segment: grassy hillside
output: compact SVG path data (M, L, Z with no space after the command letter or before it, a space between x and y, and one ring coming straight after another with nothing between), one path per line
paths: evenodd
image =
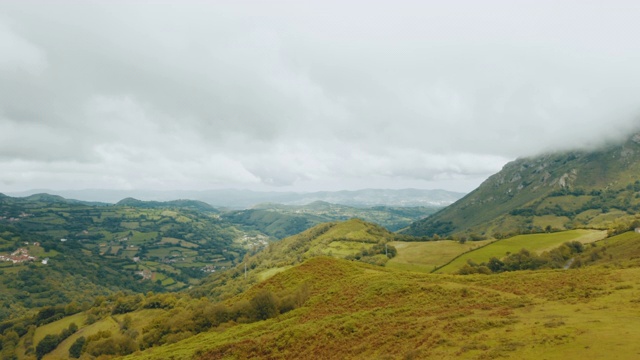
M447 240L438 240L440 241L412 242L396 241L389 243L397 249L397 255L386 263L386 267L410 271L424 272L429 273L440 267L445 265L462 254L477 248L484 246L494 240L486 240L461 243L457 241Z
M379 265L384 265L396 252L392 245L384 245L396 239L396 235L379 226L356 219L346 221L320 224L300 234L286 238L278 242L271 243L264 251L245 259L232 270L212 276L202 284L193 288L190 292L196 296L208 296L215 299L227 298L241 292L250 286L311 258L324 255L361 261Z
M16 354L24 360L46 336L59 333L74 323L79 327L47 355L45 359L63 358L81 337L88 339L84 351L104 359L123 357L129 359L234 359L266 358L279 359L302 358L314 353L314 358L380 359L431 358L447 359L546 358L633 359L640 349L634 337L640 335L640 322L635 315L640 306L636 289L640 286L640 233L628 233L595 242L578 255L572 269L505 272L491 275L423 274L319 255L286 267L219 303L193 294L154 294L131 296L117 295L99 299L90 310L36 328L19 339ZM314 245L337 238L360 241L370 238L375 229L372 225L354 220L343 224L329 224L306 234ZM602 234L591 231L574 231L556 234L556 241L578 240L591 241ZM530 235L502 241L531 245L553 247L552 239ZM226 281L239 285L240 273ZM296 241L291 240L285 249L295 250Z
M576 259L575 265L580 266L587 266L600 265L608 267L626 268L631 267L640 267L640 233L634 232L627 232L622 234L605 239L593 245L596 245Z
M590 230L573 230L558 233L540 234L520 235L505 239L493 242L488 245L466 253L456 258L445 266L437 270L436 273L454 273L464 266L469 260L478 263L487 262L493 257L500 259L508 254L517 253L523 248L535 253L540 253L554 249L566 242L577 241L586 244L604 239L607 235L606 231Z
M242 258L248 248L259 248L267 245L266 236L253 232L247 232L219 219L214 211L193 210L198 207L211 209L209 205L188 201L179 201L167 203L148 203L129 200L122 202L130 205L112 205L84 203L45 194L39 194L24 198L0 197L0 256L13 261L0 261L0 300L4 306L0 307L0 321L21 316L38 307L64 305L74 300L79 304L92 302L95 297L123 290L139 292L177 290L188 287L211 272L231 267ZM31 257L22 262L11 254L19 251Z
M636 135L624 143L589 152L583 151L552 154L531 158L519 159L506 165L500 172L492 176L471 193L433 216L413 224L406 230L407 234L420 236L447 235L456 234L461 235L474 233L488 236L503 237L513 234L537 232L556 229L593 228L622 232L639 223L636 215L640 210L640 156L640 135Z
M638 309L638 298L635 289L640 285L639 268L622 269L589 268L565 271L546 271L510 273L488 276L452 276L401 272L337 259L319 257L276 275L233 300L242 301L265 289L276 292L286 288L295 288L304 283L309 284L310 296L302 307L270 319L249 324L225 325L178 342L126 357L130 359L208 359L263 358L280 359L305 358L310 354L319 359L342 358L404 359L408 358L473 359L515 358L520 359L612 358L629 359L636 357L640 347L635 338L640 335L640 320L634 315Z

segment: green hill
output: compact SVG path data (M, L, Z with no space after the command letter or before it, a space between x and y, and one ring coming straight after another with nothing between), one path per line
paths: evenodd
M247 289L252 285L314 257L325 256L355 260L372 264L383 265L396 254L395 248L387 243L397 239L398 235L390 232L380 226L357 219L353 219L346 221L320 224L297 235L289 237L277 242L270 243L266 249L252 256L248 256L232 270L214 275L204 280L204 282L189 291L195 297L206 296L215 299L224 299L237 294Z
M467 196L432 216L413 224L403 232L416 236L451 235L465 236L476 234L501 238L513 234L582 228L608 229L618 232L629 230L637 219L635 214L640 212L640 159L640 133L622 144L613 145L594 151L578 151L545 155L536 157L519 159L506 165L500 172L492 176Z
M195 200L176 200L163 202L155 201L144 201L131 198L126 198L116 203L116 205L123 206L127 206L139 208L147 208L151 209L166 208L176 208L194 210L206 212L219 212L214 207L204 202Z
M4 331L4 344L20 359L27 359L49 335L58 337L45 359L65 358L73 347L83 341L85 346L75 347L86 358L166 359L305 358L312 354L314 358L377 359L431 358L448 359L545 358L634 359L640 350L635 338L640 335L640 322L635 314L638 308L637 288L640 284L640 234L632 232L597 241L577 254L572 269L504 272L490 275L452 275L411 272L320 255L320 250L336 241L359 242L393 235L374 225L353 220L311 229L300 236L283 240L281 248L274 247L248 259L248 279L257 279L245 287L243 271L229 270L225 283L239 290L233 295L205 298L197 291L187 293L134 295L114 294L97 299L89 310L48 323L31 327L17 337L11 335L12 328ZM267 277L260 278L267 264L290 252L294 255L285 267ZM557 234L563 240L575 240L596 232L573 232Z
M127 331L139 331L126 359L237 359L266 358L275 359L312 358L377 359L495 359L499 358L540 359L586 358L591 359L634 359L640 349L635 337L640 336L640 321L636 315L638 299L635 288L640 285L638 268L611 269L596 267L568 270L557 270L462 276L411 273L326 257L316 257L280 273L219 305L196 299L166 299L161 308L152 311L143 308L154 303L148 298L140 301L141 309L105 318L91 325L83 325L54 351L63 356L80 336L92 339L85 350L97 354L112 351L117 354L126 342L122 335ZM268 317L218 322L217 317L243 307L275 311ZM301 288L304 294L292 309L280 312L285 294L299 294ZM139 345L151 340L154 334L163 334L162 344L136 353ZM97 337L98 329L111 329L102 337ZM64 327L62 323L49 330L54 332ZM131 325L122 330L128 315Z
M222 214L222 218L232 223L241 225L246 228L256 230L280 239L297 234L321 223L337 221L343 221L353 218L357 218L380 225L391 231L395 231L405 227L417 220L422 219L442 208L437 206L425 207L394 207L388 206L356 207L334 204L322 201L316 201L306 205L284 205L268 203L257 205L251 209L227 212Z
M583 244L587 244L604 239L607 235L606 231L590 230L573 230L555 233L552 233L520 235L505 239L495 241L487 245L469 252L457 257L452 261L437 270L436 273L454 273L458 271L466 264L470 261L477 263L487 262L492 258L500 259L509 254L514 254L524 249L537 254L557 248L566 242L577 241Z
M125 205L94 205L39 193L26 198L0 197L0 257L0 302L0 321L20 317L44 306L63 306L70 302L90 304L95 297L121 291L145 292L150 291L174 291L193 285L210 272L231 267L243 257L248 248L262 247L266 245L266 236L246 231L219 219L215 212L199 210L201 203L185 201L152 204L130 201ZM195 204L199 209L191 208Z

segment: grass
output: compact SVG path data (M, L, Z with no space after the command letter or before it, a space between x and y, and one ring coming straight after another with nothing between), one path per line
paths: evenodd
M433 358L442 359L559 359L574 358L597 359L634 359L639 352L640 318L636 316L640 308L640 267L611 266L611 261L595 266L577 269L511 272L492 275L471 275L467 276L411 272L318 256L294 267L270 269L259 274L263 281L245 292L229 300L229 304L249 299L262 289L278 292L308 285L310 297L303 306L272 319L246 324L228 323L178 342L132 354L127 359L221 359L260 358L279 359L308 358L311 353L314 358L373 359ZM588 242L601 238L602 233L595 231L569 231L560 233L521 236L492 243L470 254L501 244L535 244L539 251L569 240ZM640 255L640 234L630 232L601 241L593 249L605 249L615 260L625 256L630 260ZM398 243L399 253L407 263L435 255L433 249L464 245L457 243ZM131 313L135 326L141 328L164 310L146 314L144 310ZM58 358L62 358L75 337L59 347ZM109 327L107 318L98 323Z
M361 220L353 219L341 223L337 226L333 227L325 233L316 238L320 242L327 240L343 239L348 241L369 242L377 242L376 236L367 231L371 228Z
M290 266L284 266L286 267L271 268L262 272L257 275L261 282L273 276L290 268L292 267Z
M96 323L82 327L73 335L63 341L56 349L44 357L43 360L68 359L69 357L69 348L79 337L84 336L85 338L101 331L109 331L113 334L117 334L119 331L119 324L123 319L125 315L118 315L114 316L109 316L96 322ZM133 326L138 332L142 334L142 330L154 317L162 312L161 310L149 309L144 310L138 311L128 314L128 315L132 317L132 322Z
M38 327L35 332L34 337L34 345L37 345L45 336L50 334L55 335L60 334L64 329L68 328L71 323L75 323L79 327L83 325L86 318L86 314L82 313L71 315L57 321Z
M457 271L470 260L479 263L488 261L491 257L502 258L508 254L517 252L524 248L539 253L553 249L568 241L579 241L586 244L602 239L606 237L606 231L590 230L572 230L563 232L539 234L520 235L495 242L485 247L467 253L455 259L445 266L437 270L436 273L453 273Z
M533 226L537 226L541 228L546 228L547 226L551 226L551 228L560 229L564 229L566 225L570 222L569 218L565 216L547 215L542 216L533 216Z
M303 282L310 283L311 296L303 307L269 320L248 324L226 325L173 344L130 355L126 359L203 359L267 358L272 359L313 358L374 359L432 358L443 359L559 359L574 358L597 359L634 359L640 351L640 318L636 316L639 309L640 268L622 269L607 269L600 267L563 271L546 271L507 273L493 275L460 276L410 273L326 258L316 258L274 276L235 299L248 298L261 288L294 287Z
M136 244L142 244L146 242L151 241L156 238L158 234L159 233L155 232L142 233L134 230L133 235L130 239L129 243Z
M185 257L193 257L198 255L197 251L191 250L185 248L177 247L170 247L166 248L161 248L150 249L147 254L151 257L157 257L161 258L174 256Z
M615 209L614 209L606 213L602 213L598 215L591 219L590 224L595 227L599 227L604 228L615 222L617 219L622 218L628 216L628 213Z
M488 240L473 242L467 242L461 245L458 241L444 240L439 241L421 242L391 242L390 245L394 246L397 250L397 255L387 262L386 266L390 268L422 272L431 272L437 267L442 266L462 254L491 242L493 240Z
M198 248L200 245L180 239L167 237L163 237L161 241L161 244L171 244L176 245L187 248Z
M345 257L353 254L358 252L363 249L367 249L372 248L373 244L356 241L332 241L327 245L323 247L318 247L319 251L326 255L330 255L338 257Z
M580 260L590 264L601 265L610 267L612 266L624 268L625 267L640 267L640 233L633 232L628 232L602 240L596 243L597 247L589 249L590 251L584 253Z

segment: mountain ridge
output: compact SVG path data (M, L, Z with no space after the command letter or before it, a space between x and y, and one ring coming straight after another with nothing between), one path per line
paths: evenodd
M412 224L404 233L417 236L449 235L467 233L477 233L487 236L500 236L504 233L522 233L556 229L563 230L577 227L604 228L618 225L595 218L613 208L621 213L619 218L623 218L626 211L629 215L640 210L636 187L640 187L640 134L635 134L625 142L607 146L594 151L576 150L517 159L507 164L497 173L491 176L477 188L458 201L428 218Z
M333 191L303 192L271 192L230 189L194 191L105 190L101 189L77 190L47 190L40 189L20 192L7 192L6 195L14 197L24 197L39 193L45 193L62 196L68 199L75 199L87 201L96 201L114 204L126 198L134 198L144 201L170 201L178 199L191 199L205 202L214 207L237 209L247 209L261 203L275 203L287 205L304 205L317 201L323 201L342 205L367 207L380 205L395 206L442 206L450 204L462 197L465 193L437 189L433 190L425 189L372 189Z

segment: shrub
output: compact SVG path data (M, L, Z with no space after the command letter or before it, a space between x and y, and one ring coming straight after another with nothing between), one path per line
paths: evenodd
M269 290L263 289L257 294L252 298L250 302L255 312L255 315L258 320L265 320L275 316L279 313L279 309L277 300L275 296Z
M72 358L78 358L81 356L83 348L86 342L86 338L84 337L79 337L71 346L69 349L69 356Z

